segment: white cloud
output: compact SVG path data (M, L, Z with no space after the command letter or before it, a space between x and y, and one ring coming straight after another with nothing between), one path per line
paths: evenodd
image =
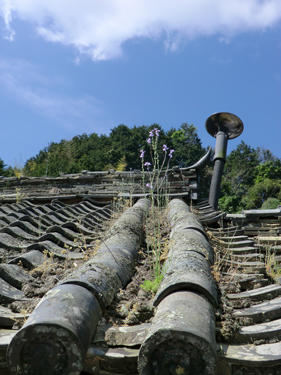
M78 0L0 0L0 8L10 39L14 38L12 27L12 20L17 18L33 23L37 33L46 40L76 47L79 52L89 54L93 60L99 60L115 58L122 54L122 47L125 42L137 38L158 38L163 37L166 48L174 51L182 40L207 35L216 35L220 38L226 39L238 33L272 27L281 21L281 0L275 0Z
M48 79L44 74L40 72L36 66L25 61L19 60L6 60L0 59L0 84L1 90L5 90L6 93L32 110L46 117L48 117L65 127L72 130L79 129L91 129L96 119L103 114L103 106L100 101L91 96L77 97L62 95L58 93L66 83L60 78L52 77L52 80Z
M6 33L4 36L4 38L10 40L8 41L13 41L14 39L15 33L13 29L11 27L12 18L11 13L11 5L9 0L0 0L0 14L2 17L4 21L6 29Z

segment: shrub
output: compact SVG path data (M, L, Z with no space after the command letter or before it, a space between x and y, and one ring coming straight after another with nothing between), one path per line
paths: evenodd
M266 199L263 203L261 207L261 209L274 209L278 207L281 203L277 198L270 197Z

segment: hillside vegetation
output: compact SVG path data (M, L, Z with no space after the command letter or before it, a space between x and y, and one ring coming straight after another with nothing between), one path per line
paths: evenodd
M61 173L76 173L85 170L98 171L111 169L128 170L141 168L141 162L139 157L140 149L143 149L149 152L149 146L146 141L150 130L156 127L160 129L159 140L159 144L167 144L168 147L175 149L171 165L179 164L183 166L191 164L203 155L205 151L196 132L196 128L192 125L183 124L178 130L172 128L166 132L158 125L144 126L130 128L124 125L120 125L112 129L109 135L98 135L95 133L88 135L84 134L76 137L69 141L62 140L60 143L52 143L38 154L27 161L24 167L24 174L27 176L57 176Z
M99 135L95 133L76 136L69 141L63 140L58 143L52 143L26 162L23 169L7 167L0 158L0 176L57 176L61 174L78 173L84 170L96 171L112 169L119 170L128 170L141 169L140 150L143 149L148 157L150 150L147 140L149 132L156 127L159 131L159 154L161 163L162 148L164 144L171 149L175 150L170 161L170 167L177 165L183 167L191 165L203 156L206 151L203 147L194 125L184 123L178 129L174 128L166 131L158 124L130 128L125 125L120 125L112 129L109 135ZM273 155L270 151L259 148L253 148L242 141L228 156L225 167L220 202L220 208L228 212L238 212L243 209L258 208L274 208L281 204L281 160ZM201 194L207 196L212 168L211 163L201 172L200 181Z

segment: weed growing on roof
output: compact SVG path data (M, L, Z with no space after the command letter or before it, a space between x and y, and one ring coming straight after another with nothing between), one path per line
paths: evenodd
M167 180L167 174L169 167L170 161L173 155L174 150L169 148L165 143L162 146L163 157L160 165L159 148L159 136L160 130L157 128L155 128L149 132L149 136L147 140L147 143L149 147L149 160L145 160L145 153L144 148L140 150L141 167L142 173L143 188L144 192L149 191L152 196L155 192L159 199L159 195L165 193L166 188L165 183ZM148 181L146 181L146 177L148 177Z
M165 197L167 198L167 174L169 166L174 150L169 148L165 143L161 147L163 154L162 162L160 162L159 151L159 136L160 130L156 128L151 130L147 139L147 143L149 147L149 160L146 160L144 148L140 150L140 154L142 173L142 178L143 190L148 192L151 202L149 226L149 233L147 233L147 237L148 251L152 259L153 280L145 280L141 286L144 290L149 291L156 292L163 278L164 274L161 261L161 254L163 249L163 245L161 241L162 236L161 229L161 219L165 205L167 204ZM148 175L148 181L145 179Z
M154 276L156 277L152 280L145 280L141 285L142 289L149 292L150 291L154 293L156 293L160 285L164 275L161 272L161 274Z
M116 219L120 214L133 205L132 198L131 196L129 200L127 198L121 197L114 197L113 200L113 219Z
M39 265L30 271L30 274L33 276L37 276L44 277L49 273L50 269L52 269L54 265L54 253L49 251L45 249L42 252L44 256L44 260L42 264Z
M218 284L220 300L220 305L216 312L216 337L219 342L231 342L234 336L239 329L240 325L236 318L233 317L233 308L232 304L227 297L227 293L238 293L240 290L240 285L235 276L238 272L238 265L232 262L231 244L235 239L236 231L231 235L226 236L234 238L227 242L222 239L217 238L217 236L210 231L207 231L210 243L214 250L215 256L215 261L212 267L212 273L214 278Z
M271 246L266 246L265 251L266 249L265 262L265 267L267 275L274 280L276 280L281 277L281 270L280 263L276 258L276 254L275 252L271 250Z
M16 202L17 204L21 202L24 198L25 196L25 194L21 192L21 188L17 187L16 190Z
M23 170L24 169L15 166L13 171L14 171L15 176L19 179L24 175Z
M222 239L217 238L211 231L206 231L210 242L214 250L215 257L215 261L212 267L212 273L216 281L219 282L223 279L223 272L227 271L228 277L233 278L237 271L238 266L234 263L232 263L232 259L236 256L232 254L230 250L234 241L235 241L236 231L231 235L226 236L233 238L227 242ZM246 257L244 260L247 261ZM232 279L229 280L232 281Z
M142 289L148 292L156 293L164 276L165 272L165 268L163 265L167 258L169 250L169 226L165 213L165 207L158 207L155 205L151 211L146 223L146 243L148 255L150 256L151 261L152 277L144 281L141 285Z

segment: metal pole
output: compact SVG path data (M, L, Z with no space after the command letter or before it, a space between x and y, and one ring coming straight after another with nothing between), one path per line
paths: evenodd
M227 144L227 135L221 131L216 134L216 141L214 161L214 168L211 183L209 194L209 204L216 210L218 206L218 201L220 190L222 175L226 158Z
M226 112L220 112L212 115L207 119L206 124L206 128L210 135L216 138L216 142L214 160L214 167L209 194L209 204L216 210L218 207L218 202L222 177L224 166L226 159L227 143L228 139L232 139L238 137L242 132L244 127L242 122L240 118L233 114Z

